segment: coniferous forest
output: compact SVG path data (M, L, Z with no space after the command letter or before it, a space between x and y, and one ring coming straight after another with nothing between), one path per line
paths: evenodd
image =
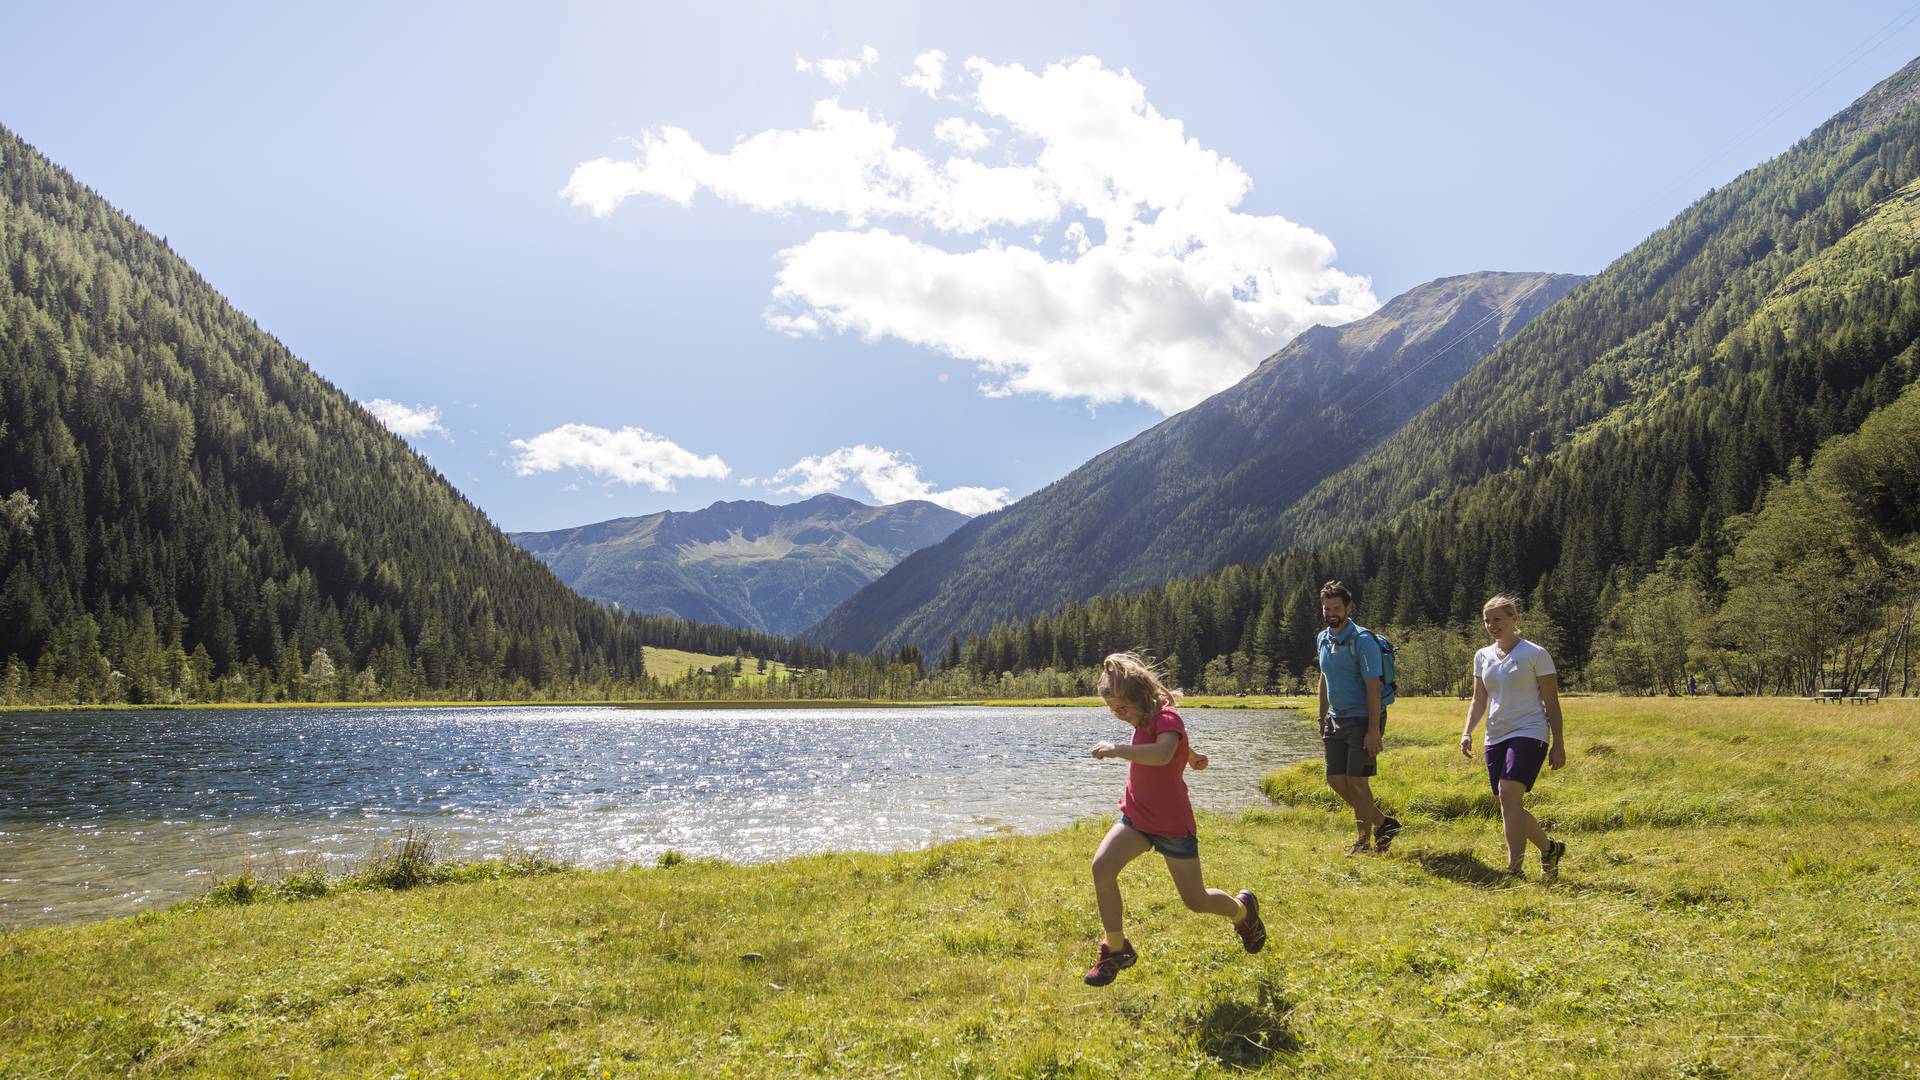
M1912 690L1920 463L1920 63L1916 61L1786 152L1715 191L1527 324L1395 434L1276 514L1270 533L1291 539L1264 560L1009 620L980 633L858 657L776 636L600 607L575 595L501 533L422 458L230 305L166 246L7 132L0 142L0 700L41 702L773 695L769 679L750 690L719 665L670 689L646 673L643 645L781 661L793 695L913 697L1084 692L1100 654L1131 647L1162 657L1182 686L1238 691L1295 685L1308 678L1318 582L1340 577L1359 593L1361 619L1403 640L1407 690L1457 691L1481 599L1499 590L1527 597L1526 632L1551 647L1576 684L1672 692L1694 677L1712 691L1805 693L1832 684Z
M1920 482L1920 150L1920 61L1895 74L1788 152L1715 191L1531 323L1393 438L1287 510L1287 530L1303 542L1263 563L1067 607L949 644L945 665L978 673L1076 669L1109 647L1141 646L1166 659L1183 685L1244 689L1298 681L1311 659L1317 583L1339 577L1355 589L1361 620L1407 637L1417 688L1457 691L1484 597L1503 590L1531 598L1523 626L1596 686L1674 692L1687 678L1720 691L1807 693L1824 686L1914 689L1911 629L1920 572L1915 545Z
M168 247L3 128L0 135L0 701L147 701L645 695L643 644L722 654L741 652L808 668L830 664L832 653L765 634L616 611L579 598L506 537L413 450L227 302Z

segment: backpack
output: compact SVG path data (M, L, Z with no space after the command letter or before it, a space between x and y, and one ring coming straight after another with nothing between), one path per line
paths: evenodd
M1357 632L1371 636L1381 650L1381 680L1380 703L1383 708L1394 703L1396 696L1396 647L1384 637L1356 623L1355 628ZM1350 650L1357 671L1361 676L1364 685L1364 671L1357 653Z

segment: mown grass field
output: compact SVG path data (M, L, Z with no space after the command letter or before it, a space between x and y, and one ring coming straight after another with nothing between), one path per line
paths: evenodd
M1581 697L1568 700L1569 768L1542 779L1536 808L1571 849L1557 884L1499 882L1502 850L1483 773L1457 754L1458 702L1406 702L1394 709L1377 790L1408 822L1391 855L1345 858L1350 820L1331 809L1313 765L1269 776L1274 808L1201 821L1202 855L1212 884L1260 891L1272 942L1250 958L1221 922L1185 913L1160 865L1143 858L1122 879L1141 962L1104 991L1080 984L1098 927L1086 867L1105 823L885 856L839 854L750 867L688 861L670 868L492 877L398 891L360 888L314 899L192 906L119 922L0 935L0 1075L115 1074L1113 1076L1288 1074L1360 1076L1901 1076L1920 1072L1920 704L1827 708L1783 701L1643 701Z
M735 657L648 646L644 646L644 658L648 675L663 681L677 680L689 670L697 668L709 669L718 664L731 664ZM766 675L758 673L755 658L747 657L739 678L743 685L764 681L770 675L784 676L787 666L777 661L769 661Z

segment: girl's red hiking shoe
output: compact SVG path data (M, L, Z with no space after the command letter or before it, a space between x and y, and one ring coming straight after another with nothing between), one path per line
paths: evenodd
M1103 941L1100 946L1099 958L1083 979L1088 985L1097 987L1107 985L1113 981L1119 971L1132 966L1137 960L1137 953L1131 942L1127 941L1119 951L1113 951Z

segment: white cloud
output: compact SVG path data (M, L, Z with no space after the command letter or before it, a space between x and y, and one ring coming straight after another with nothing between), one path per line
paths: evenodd
M930 97L937 98L944 81L944 65L947 58L943 50L934 49L921 54L913 60L913 72L901 80L903 85L923 91Z
M770 477L765 484L779 493L809 497L835 491L850 482L864 488L871 497L883 505L914 499L928 501L971 516L999 509L1011 502L1007 488L959 487L938 491L919 476L919 469L906 455L865 444L842 448L820 457L806 457Z
M363 403L364 407L385 426L398 435L409 438L431 432L435 432L450 439L450 435L440 423L440 412L437 406L410 406L382 398Z
M711 153L684 130L669 127L645 134L637 141L638 158L624 161L602 158L578 166L561 194L599 217L609 215L625 198L651 194L688 206L700 187L727 201L772 214L808 210L837 214L855 225L886 217L917 219L944 231L977 233L993 225L1044 222L1057 218L1059 206L1037 169L1027 166L987 167L964 157L937 164L917 152L897 146L895 130L863 110L847 109L833 99L815 103L811 128L762 132L738 142L725 153Z
M839 59L826 58L812 61L796 56L796 72L818 74L837 86L843 86L877 61L880 55L872 46L866 46L858 57Z
M524 476L574 467L631 485L643 484L657 492L674 491L674 481L681 478L724 479L732 472L719 456L699 456L665 438L636 427L624 427L617 431L581 424L566 424L527 440L512 440L511 445L519 452L515 461L517 475Z
M950 145L963 154L973 154L991 145L995 133L991 130L959 117L949 117L938 122L934 129L935 138Z
M1262 359L1309 326L1350 322L1378 308L1369 279L1339 270L1331 240L1283 217L1240 211L1253 180L1240 167L1187 135L1182 121L1159 115L1134 77L1086 56L1034 71L974 58L964 64L974 110L1000 122L1029 151L1007 164L985 165L968 157L994 132L965 118L949 117L935 126L936 137L959 151L941 161L898 143L898 130L867 112L830 99L815 104L811 128L763 131L714 154L681 129L667 127L642 135L633 159L589 161L576 168L563 196L603 217L629 196L654 195L687 205L701 188L726 201L771 214L805 210L839 216L845 227L821 230L782 251L767 324L793 336L833 331L903 340L978 365L992 397L1021 391L1101 403L1135 399L1168 413L1183 409L1245 376ZM974 239L971 247L936 246L914 229L892 230L894 220ZM1048 236L1061 238L1055 258L1042 254Z

